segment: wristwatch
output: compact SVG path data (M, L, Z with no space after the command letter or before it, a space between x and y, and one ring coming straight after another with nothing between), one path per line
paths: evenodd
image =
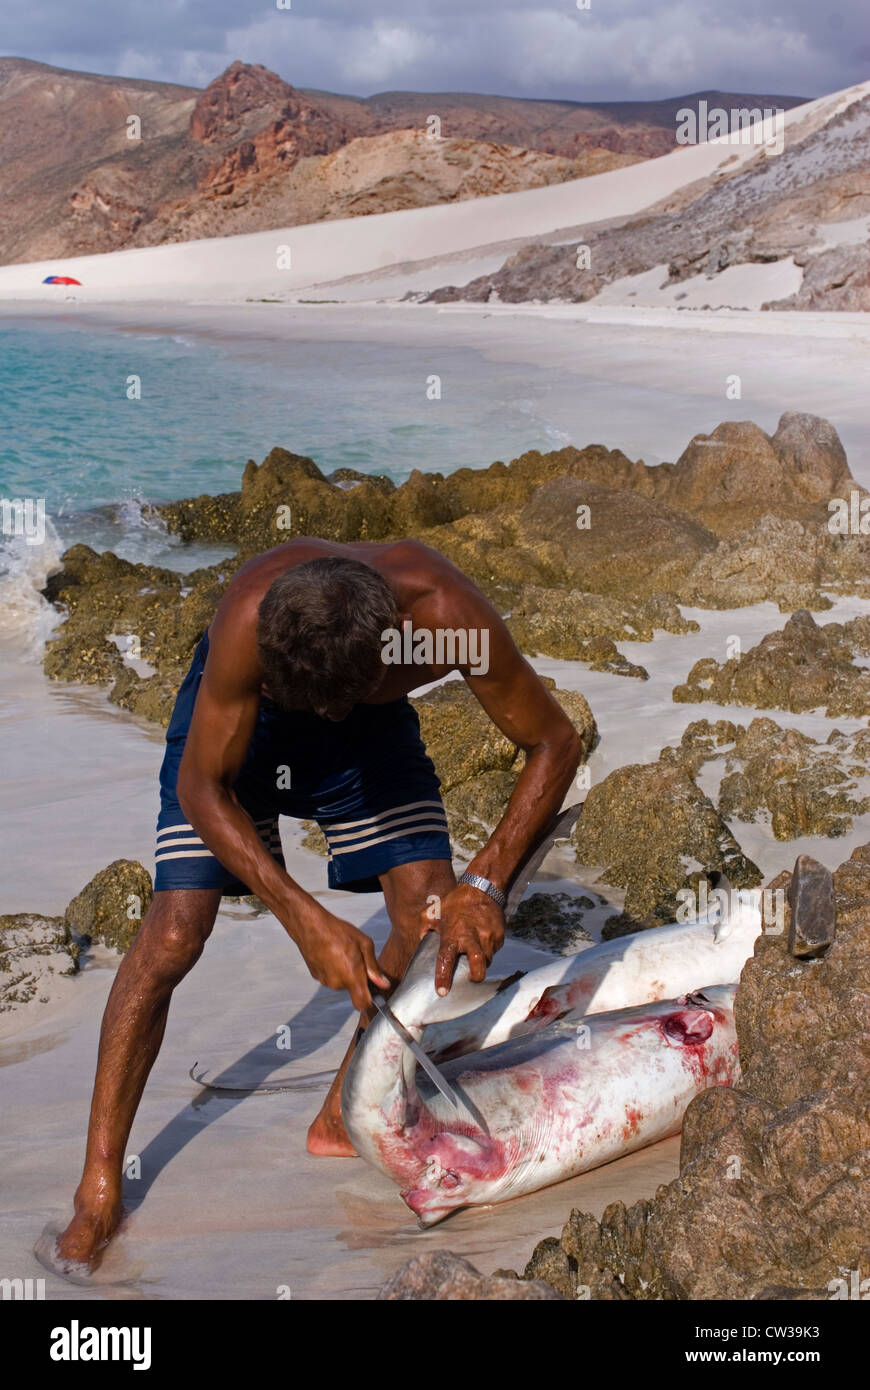
M468 871L460 875L458 882L468 884L482 891L492 898L504 912L507 905L507 898L503 891L485 877Z

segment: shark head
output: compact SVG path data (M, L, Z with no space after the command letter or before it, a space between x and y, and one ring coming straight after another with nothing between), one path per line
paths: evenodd
M503 1183L508 1171L504 1144L479 1131L466 1132L458 1127L454 1129L444 1129L421 1142L417 1152L420 1164L412 1185L402 1191L401 1196L425 1228L435 1224L461 1207L485 1204Z

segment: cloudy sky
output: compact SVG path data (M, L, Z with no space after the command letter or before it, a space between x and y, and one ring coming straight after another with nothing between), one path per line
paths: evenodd
M590 8L579 10L575 0L290 0L291 10L277 8L288 0L76 0L47 0L23 6L4 0L0 17L0 54L22 56L76 69L204 85L235 58L267 65L295 85L365 95L384 90L466 91L585 100L644 99L708 89L814 96L870 78L870 7L866 0L580 0Z

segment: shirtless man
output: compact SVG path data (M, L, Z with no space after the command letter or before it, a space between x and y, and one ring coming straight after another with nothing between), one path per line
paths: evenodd
M501 617L479 590L442 555L417 542L340 544L300 537L265 553L242 566L223 598L176 698L161 771L154 897L133 945L120 964L103 1020L83 1175L75 1195L75 1215L57 1243L60 1257L94 1266L121 1219L122 1162L138 1103L162 1041L172 990L195 964L212 929L222 894L256 893L278 918L320 984L348 992L364 1027L371 1015L370 985L388 993L400 980L423 933L438 928L441 943L434 982L447 994L458 956L467 955L472 979L480 980L503 939L503 889L529 846L560 806L580 760L580 739L571 722L516 648ZM490 718L527 758L500 824L467 869L477 882L456 882L438 781L407 694L458 669ZM384 893L392 931L379 959L368 935L335 915L292 880L283 865L277 815L317 819L329 843L329 887ZM386 631L486 633L488 660L423 665L386 660ZM341 1081L353 1050L352 1045L308 1134L308 1151L319 1156L353 1154L340 1114ZM433 894L440 900L440 920L426 914Z

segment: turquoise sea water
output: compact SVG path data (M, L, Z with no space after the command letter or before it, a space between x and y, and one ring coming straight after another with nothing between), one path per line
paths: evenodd
M493 360L482 351L437 341L414 347L336 340L328 320L315 324L308 339L261 337L130 329L16 316L0 319L0 498L45 498L47 542L40 546L0 533L0 637L36 631L37 643L56 616L38 595L64 548L75 541L184 570L219 559L223 551L185 547L143 516L141 503L237 489L247 459L261 461L275 444L312 457L326 474L344 465L401 481L415 468L445 473L514 458L525 451L599 442L652 464L679 457L688 440L728 419L749 419L771 432L783 410L809 410L836 423L857 479L870 481L865 399L855 384L854 353L827 342L822 349L799 338L714 334L671 339L579 324L573 329L571 368ZM724 384L737 364L746 382L746 399L727 399ZM436 372L442 381L442 399L427 399L427 383ZM127 398L132 375L141 381L141 400Z
M416 468L447 473L461 466L481 467L532 448L552 449L569 442L569 432L552 422L577 395L569 374L493 364L469 349L409 349L362 343L258 340L8 319L0 323L0 499L44 499L46 542L31 545L20 535L0 534L0 638L38 650L57 617L39 594L65 547L77 542L185 571L221 559L226 549L183 546L143 514L141 503L238 489L246 460L261 461L275 444L312 457L326 474L341 466L388 475L398 484ZM434 372L442 377L442 399L427 399L427 384ZM141 398L129 399L130 377L139 378Z
M83 538L136 556L158 542L142 525L137 503L237 489L246 459L261 460L274 444L313 457L325 473L342 466L390 475L398 484L415 468L447 472L464 465L480 467L535 447L551 449L569 441L547 418L547 396L564 395L565 384L525 368L494 368L473 351L451 351L443 367L433 352L342 343L218 341L206 337L91 330L13 322L0 327L0 495L45 497L47 511L64 543ZM427 379L442 369L442 399L427 400ZM142 399L128 399L128 380L140 378ZM115 519L103 509L121 508Z

